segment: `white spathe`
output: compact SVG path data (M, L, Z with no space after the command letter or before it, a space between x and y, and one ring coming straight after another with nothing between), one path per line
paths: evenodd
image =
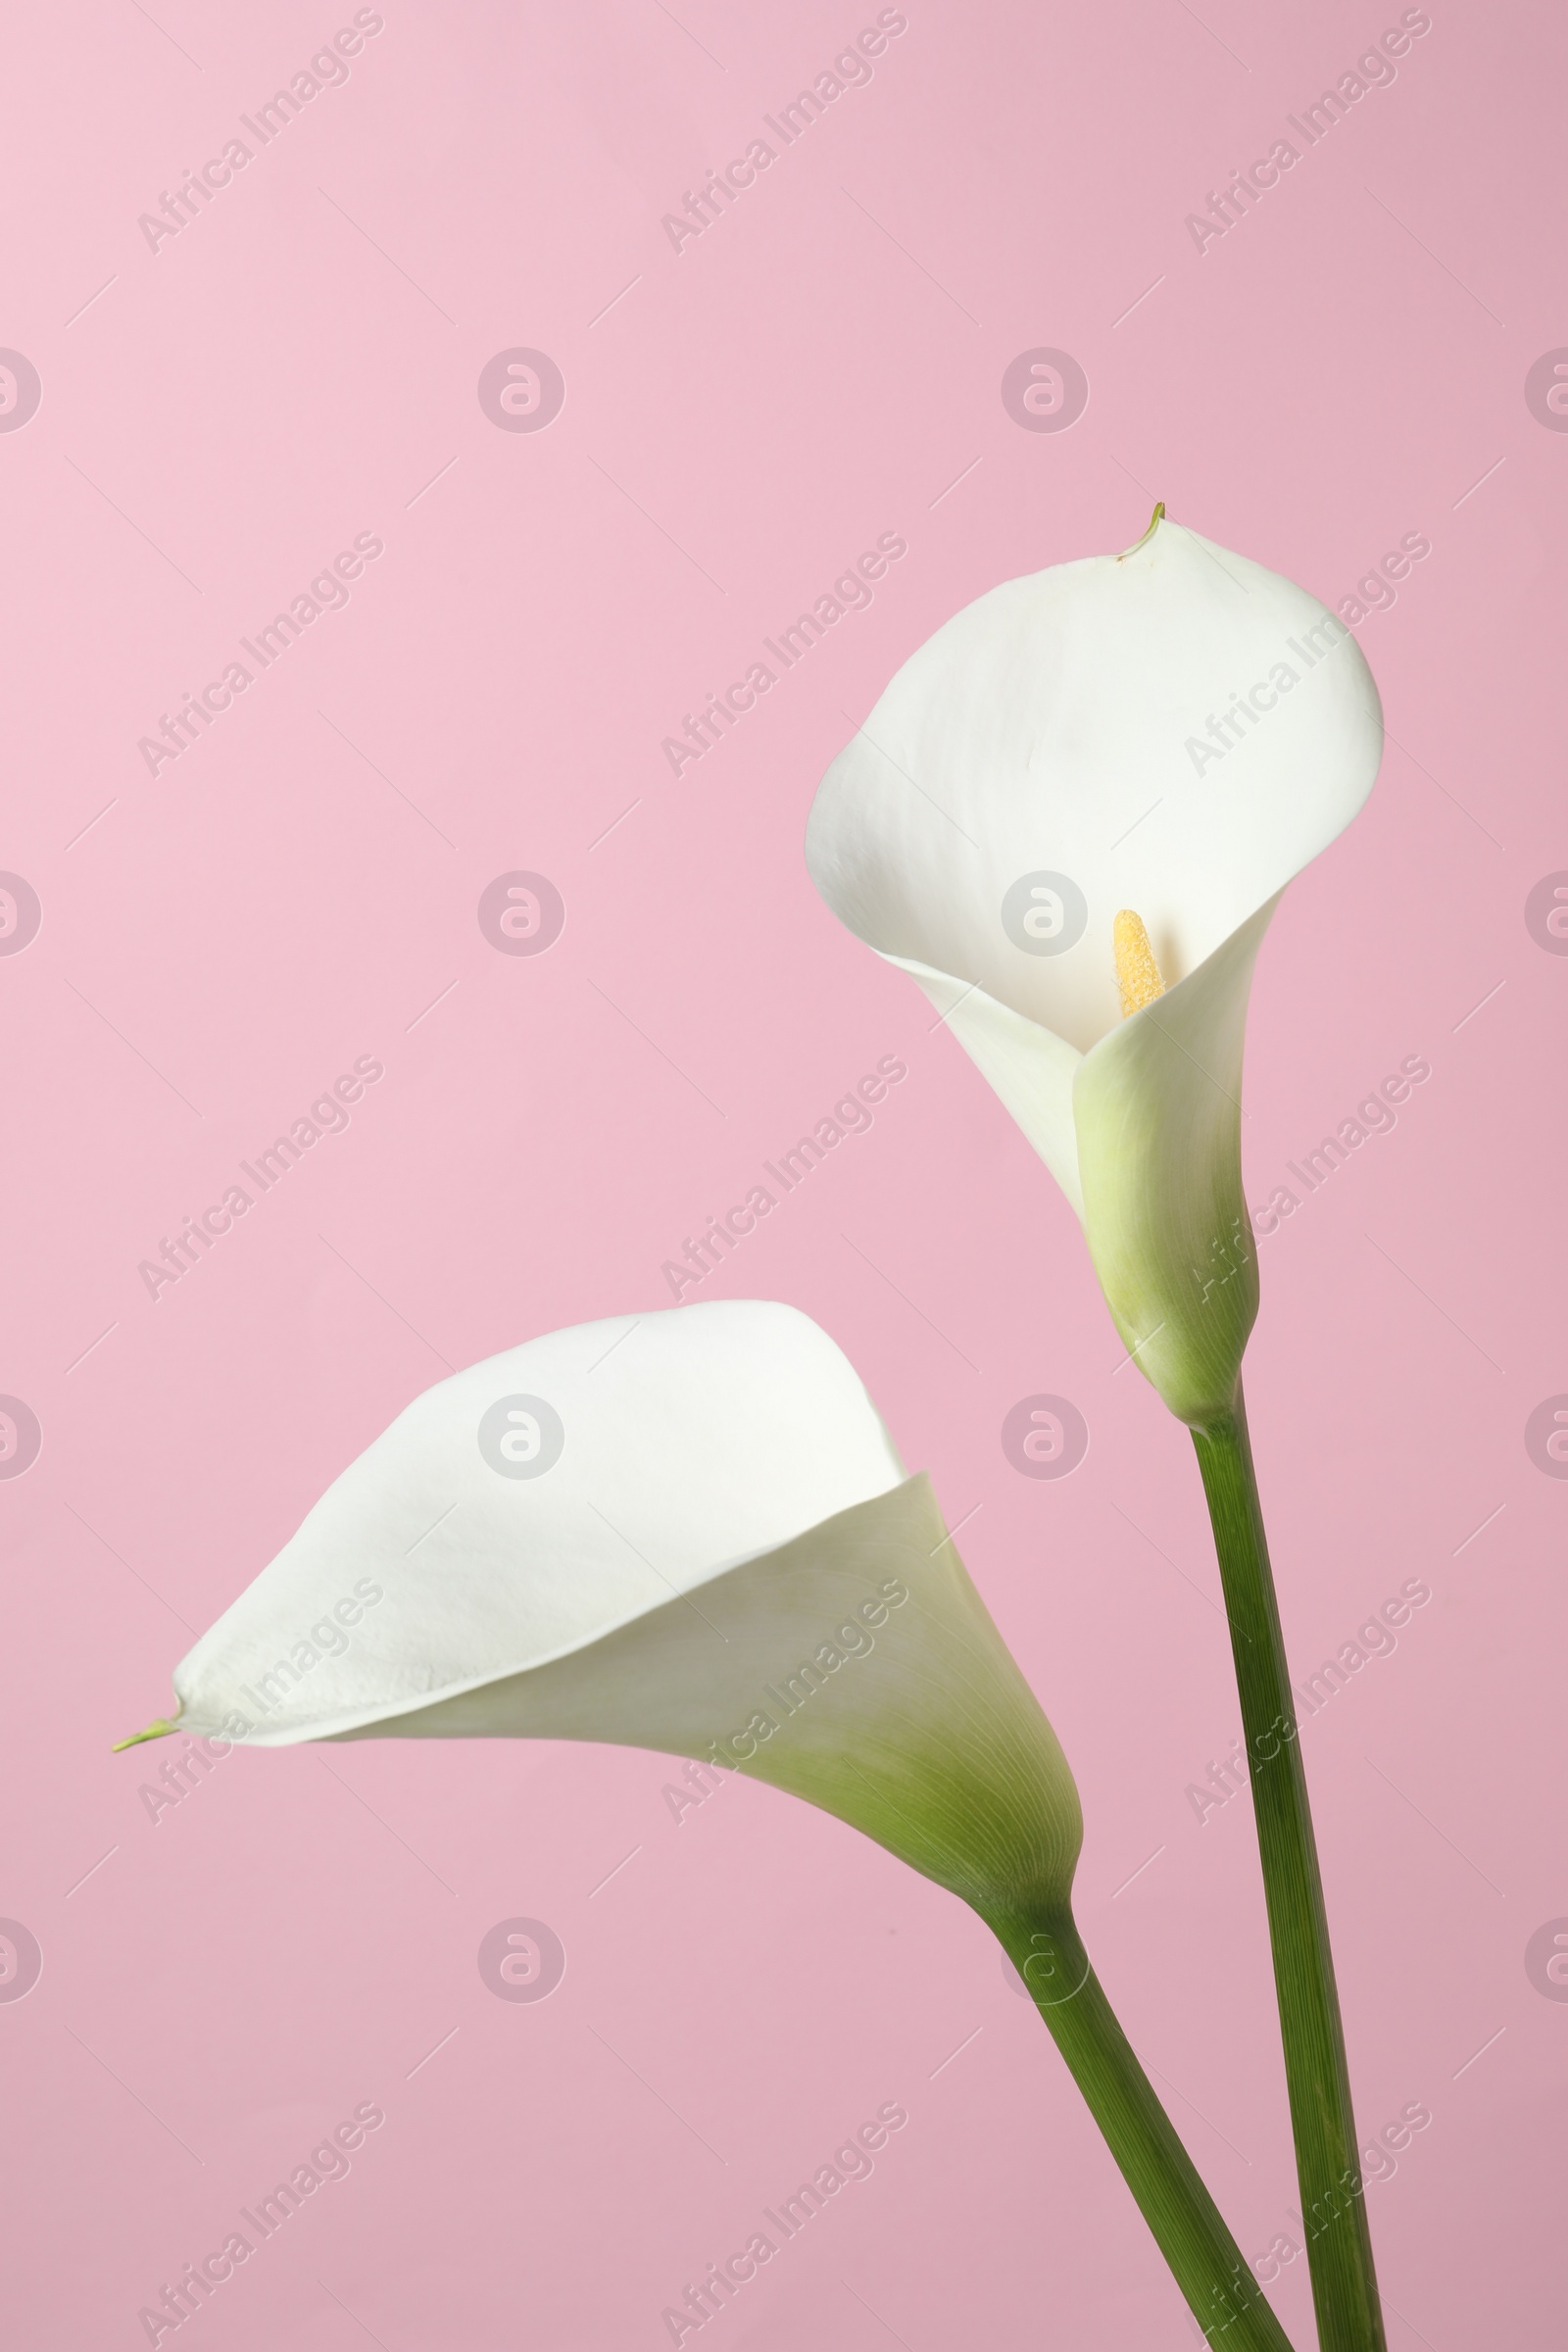
M329 1488L279 1554L175 1670L183 1729L210 1730L241 1700L237 1690L300 1648L299 1669L266 1690L250 1739L265 1745L338 1734L562 1657L850 1506L894 1488L906 1475L879 1416L848 1359L808 1316L773 1302L722 1301L561 1329L470 1367L420 1394ZM309 1661L313 1626L366 1577L383 1587L337 1648ZM533 1431L555 1415L560 1452L547 1436L530 1459ZM503 1414L486 1442L484 1419L509 1398L531 1399Z
M1082 1834L1075 1790L1054 1737L960 1563L924 1478L908 1479L863 1385L834 1343L803 1313L770 1302L719 1301L557 1331L454 1376L417 1397L315 1504L297 1534L175 1669L179 1730L270 1746L310 1740L394 1736L575 1738L648 1746L748 1772L823 1805L970 1900L1065 1897Z
M806 859L820 894L849 928L917 980L1028 1136L1079 1214L1118 1330L1173 1409L1195 1422L1228 1407L1256 1300L1255 1267L1240 1184L1241 1043L1253 959L1279 892L1351 820L1370 791L1382 752L1381 705L1361 652L1344 624L1303 588L1163 518L1125 556L1084 559L999 586L954 616L904 665L821 784L808 820ZM1168 992L1123 1023L1111 943L1118 909L1143 916Z

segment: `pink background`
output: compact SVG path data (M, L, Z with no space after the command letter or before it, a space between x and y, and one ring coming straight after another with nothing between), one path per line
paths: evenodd
M907 1059L907 1083L695 1294L777 1296L816 1315L863 1370L910 1465L930 1467L970 1567L1055 1722L1084 1790L1080 1920L1109 1990L1249 2256L1288 2230L1296 2194L1247 1798L1198 1819L1187 1794L1240 1729L1191 1448L1121 1353L1066 1204L923 1000L839 929L809 889L799 848L814 781L901 660L996 580L1136 538L1152 504L1338 600L1406 532L1433 549L1360 631L1396 738L1364 817L1289 894L1263 954L1251 1017L1245 1155L1253 1201L1408 1054L1431 1081L1270 1240L1249 1386L1293 1659L1304 1674L1413 1575L1434 1598L1305 1731L1363 2136L1419 2101L1434 2119L1368 2196L1396 2352L1555 2342L1553 2159L1568 2015L1526 1976L1528 1938L1568 1909L1561 1804L1561 1530L1568 1494L1526 1456L1526 1415L1568 1383L1561 1309L1561 961L1526 932L1525 895L1567 860L1560 686L1567 447L1525 405L1526 369L1562 342L1561 22L1544 8L1434 5L1432 29L1239 227L1199 253L1183 220L1379 36L1398 8L1048 10L909 0L907 31L713 227L676 253L660 221L876 17L872 6L410 6L185 229L151 252L137 220L352 18L350 9L109 0L13 18L1 163L8 221L4 342L39 369L43 404L0 448L7 685L0 860L40 894L42 930L1 968L9 1143L1 1385L40 1417L40 1458L4 1486L6 1914L39 1938L42 1979L1 2016L8 2334L36 2347L143 2343L137 2313L364 2100L386 2124L190 2324L211 2347L571 2352L667 2343L660 2313L885 2101L909 2125L709 2329L756 2350L1194 2341L1180 2299L1054 2051L974 1917L834 1822L747 1785L672 1820L666 1760L628 1750L458 1744L236 1755L155 1822L137 1792L169 1750L108 1751L168 1701L169 1670L369 1437L433 1378L549 1327L668 1302L660 1267L884 1054ZM673 779L661 741L884 531L909 554L715 750ZM155 1303L136 1268L362 1054L386 1065L352 1118ZM180 760L149 775L136 744L362 531L386 552ZM1074 1398L1092 1429L1088 1460L1060 1484L1016 1476L998 1440L1007 1407L1040 1389ZM481 1936L519 1913L560 1934L566 1978L539 2006L493 1999L474 1965ZM512 867L551 877L567 918L548 955L499 956L474 919L482 888ZM1072 353L1092 391L1070 431L1020 431L998 395L1006 364L1041 344ZM551 354L567 398L546 432L497 431L474 387L509 346ZM1273 2290L1298 2346L1311 2342L1304 2259Z

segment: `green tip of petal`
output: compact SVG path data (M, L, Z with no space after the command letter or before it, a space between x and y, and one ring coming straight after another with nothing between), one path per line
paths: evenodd
M1117 558L1120 562L1143 547L1153 534L1159 523L1166 515L1165 502L1160 501L1155 504L1149 525L1139 541Z
M146 1727L113 1745L111 1752L120 1752L141 1742L170 1735L177 1729L177 1723L160 1717Z

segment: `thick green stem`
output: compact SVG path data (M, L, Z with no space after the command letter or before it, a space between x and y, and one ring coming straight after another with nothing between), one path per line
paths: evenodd
M1291 2352L1287 2338L1135 2055L1092 1968L1069 1909L1018 1910L983 1914L1018 1968L1207 2341L1227 2352Z
M1233 1411L1193 1432L1212 1523L1231 1632L1262 1868L1302 2210L1321 2352L1384 2352L1385 2339L1365 2206L1341 2016L1298 1729L1240 1386Z

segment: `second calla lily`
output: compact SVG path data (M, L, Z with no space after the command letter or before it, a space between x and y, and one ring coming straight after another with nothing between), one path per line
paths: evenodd
M557 1331L458 1374L418 1396L319 1499L290 1542L174 1670L178 1729L258 1745L382 1736L575 1738L658 1748L769 1781L849 1821L952 1890L987 1908L1065 1902L1082 1839L1078 1796L1055 1737L958 1559L925 1477L907 1478L874 1406L847 1358L808 1317L775 1302L722 1301Z
M179 1712L122 1744L179 1730L259 1745L393 1736L583 1739L662 1749L762 1779L840 1817L976 1908L1018 1969L1195 2314L1242 2352L1290 2352L1287 2341L1117 2023L1073 1921L1070 1892L1083 1836L1078 1791L1054 1733L959 1560L925 1477L907 1478L873 1404L846 1357L808 1317L780 1304L727 1300L557 1331L455 1375L416 1399L320 1498L290 1542L174 1670ZM677 2341L703 2321L666 2311Z
M1197 1427L1229 1409L1257 1300L1256 1271L1239 1166L1243 1034L1253 960L1281 891L1355 816L1374 781L1383 746L1380 702L1360 650L1344 625L1303 588L1165 519L1161 507L1144 539L1123 555L1069 563L998 587L956 615L904 665L820 786L808 826L807 861L819 892L848 927L917 980L1043 1157L1081 1218L1098 1274L1123 1342L1174 1412Z

